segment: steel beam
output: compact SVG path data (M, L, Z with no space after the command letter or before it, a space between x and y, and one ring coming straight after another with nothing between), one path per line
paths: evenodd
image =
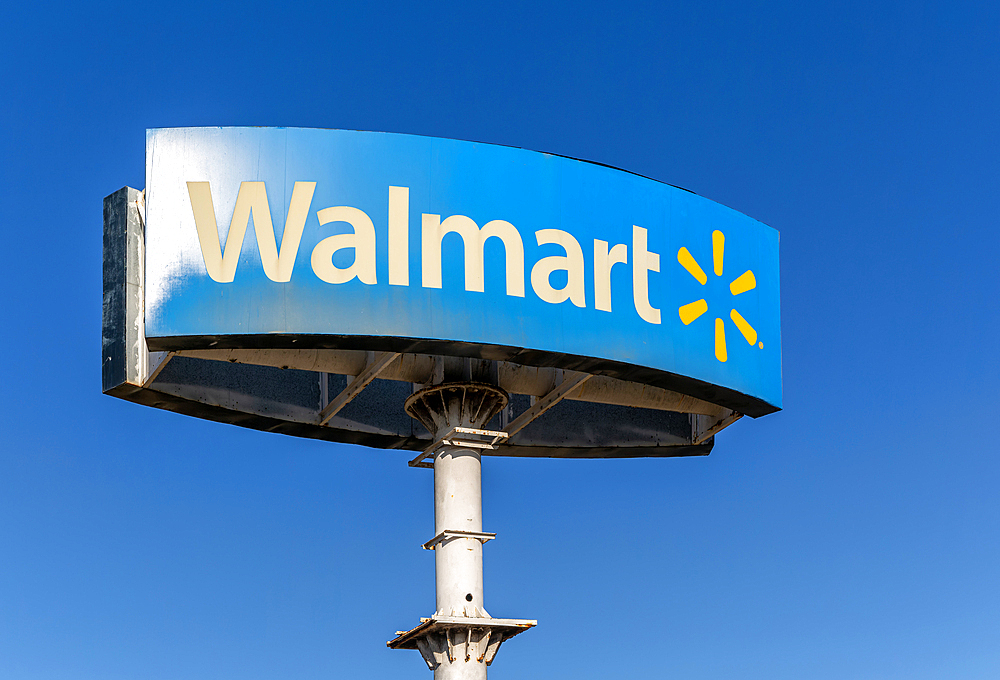
M338 394L327 406L320 411L319 418L319 425L325 425L341 410L356 397L380 374L394 361L399 357L399 353L386 352L376 355L373 361L368 364L365 369L350 382L345 389Z

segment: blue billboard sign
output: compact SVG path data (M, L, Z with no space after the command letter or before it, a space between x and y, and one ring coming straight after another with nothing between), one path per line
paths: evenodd
M756 220L682 189L610 167L564 157L493 145L399 134L291 128L182 128L148 130L146 154L145 333L150 349L229 347L310 347L432 350L437 353L492 358L516 357L523 364L587 370L670 388L758 416L781 408L778 232Z

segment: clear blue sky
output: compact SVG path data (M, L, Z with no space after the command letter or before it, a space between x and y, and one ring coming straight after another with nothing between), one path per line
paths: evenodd
M485 527L500 536L486 548L486 605L493 615L539 619L538 628L503 646L490 678L896 679L1000 678L1000 459L996 443L1000 270L1000 12L996 3L685 3L634 9L588 3L381 5L38 4L14 3L4 10L0 60L0 227L4 244L0 282L0 677L15 679L431 678L416 652L389 652L383 642L433 611L433 557L418 546L432 534L431 474L407 468L405 454L300 440L195 420L100 394L101 198L124 185L143 187L145 128L198 125L272 125L381 130L493 142L599 161L687 188L774 226L781 234L785 411L726 430L708 459L606 461L485 460Z

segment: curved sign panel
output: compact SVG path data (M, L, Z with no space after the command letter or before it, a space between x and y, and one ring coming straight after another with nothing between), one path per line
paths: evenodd
M757 416L781 408L781 353L777 231L746 216L681 189L607 166L509 147L407 135L333 130L268 128L155 129L147 132L145 331L150 350L219 347L321 347L413 351L514 360L530 365L575 368L673 389Z

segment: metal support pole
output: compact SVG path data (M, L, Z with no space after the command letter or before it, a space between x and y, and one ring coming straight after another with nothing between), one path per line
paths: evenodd
M447 446L436 455L434 462L434 482L435 534L451 529L482 533L481 461L479 452L473 449ZM478 538L455 537L444 540L435 547L436 601L437 615L485 617L483 601L483 543ZM434 670L434 680L487 680L487 665L471 655L458 654L456 658L440 665ZM469 632L457 630L452 635L466 636Z
M387 645L395 649L418 649L437 680L486 680L488 666L493 660L502 642L537 624L535 620L495 619L485 611L483 585L483 543L496 535L483 532L481 470L481 447L492 448L492 444L462 439L454 435L506 435L481 429L508 402L507 394L496 386L472 383L450 383L427 388L411 396L406 403L407 413L419 420L434 436L435 444L410 464L424 466L423 457L433 454L434 483L435 537L423 547L435 550L436 612L411 631L401 631Z
M481 457L479 452L473 449L447 445L434 458L434 502L435 534L450 530L466 531L482 533ZM443 540L435 549L436 595L437 614L459 616L474 612L473 607L483 609L483 542L475 537L454 537Z

